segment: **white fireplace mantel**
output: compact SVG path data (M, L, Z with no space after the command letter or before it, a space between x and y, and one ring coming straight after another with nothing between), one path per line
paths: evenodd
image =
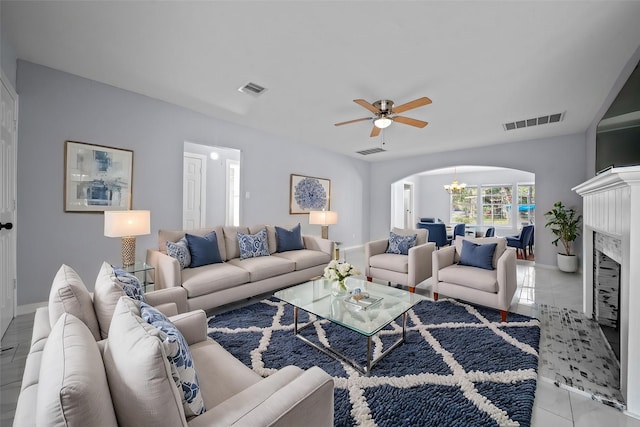
M583 308L586 316L591 317L593 309L593 285L594 233L600 232L621 240L622 256L620 275L620 365L621 390L626 402L628 412L633 416L640 417L640 353L640 166L632 166L611 169L573 188L583 199Z

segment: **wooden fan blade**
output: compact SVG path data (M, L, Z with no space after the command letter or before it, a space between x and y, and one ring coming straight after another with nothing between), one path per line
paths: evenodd
M355 99L354 102L372 112L377 114L377 113L381 112L378 109L364 99Z
M428 122L415 119L401 116L397 116L390 119L392 119L392 120L400 123L409 125L414 126L420 128L424 128L427 124L428 126Z
M372 131L370 135L370 137L375 137L379 135L381 129L374 125Z
M412 109L432 103L430 99L426 97L422 97L417 99L393 108L392 111L395 113L401 113L406 111Z
M370 120L373 118L371 117L367 117L365 118L355 119L353 120L342 122L334 124L335 126L339 126L352 123L368 120Z

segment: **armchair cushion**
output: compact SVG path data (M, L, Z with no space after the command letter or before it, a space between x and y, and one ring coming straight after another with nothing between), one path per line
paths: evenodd
M55 276L51 287L48 304L50 325L53 327L60 316L64 313L68 313L72 314L83 322L89 329L96 340L100 340L101 336L99 324L94 309L94 305L91 296L79 275L72 268L67 265L63 264L60 268Z
M485 292L496 293L498 290L497 276L495 270L490 270L478 268L469 268L469 266L458 265L454 264L438 271L438 279L439 281L476 289Z
M476 267L488 270L493 270L493 257L497 244L498 243L477 244L467 240L463 240L462 245L462 251L458 265L463 265Z
M417 237L417 234L408 235L404 236L399 235L391 231L390 233L389 242L386 253L393 254L408 255L408 252L411 247L415 246Z
M32 409L36 411L36 425L71 426L77 425L98 426L116 426L116 418L109 394L109 389L101 355L94 337L85 324L72 314L63 313L53 327L43 350L37 395L37 406L35 401Z
M398 254L394 254L384 253L385 254L374 255L369 258L369 263L370 267L393 271L403 273L408 273L408 269L409 259L407 256L399 256Z
M192 356L185 338L172 322L158 310L144 303L140 303L140 307L141 317L148 323L162 331L164 334L164 340L168 350L167 354L173 378L182 396L182 403L185 414L188 417L194 416L202 414L205 410L203 399L201 394L197 375L194 366Z

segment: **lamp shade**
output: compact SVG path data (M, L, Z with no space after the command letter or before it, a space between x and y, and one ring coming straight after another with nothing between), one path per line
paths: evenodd
M125 211L105 211L104 216L104 235L107 237L119 237L143 235L150 234L150 211L146 210L129 210Z
M309 211L309 224L320 225L328 225L337 224L338 216L337 212L333 211Z

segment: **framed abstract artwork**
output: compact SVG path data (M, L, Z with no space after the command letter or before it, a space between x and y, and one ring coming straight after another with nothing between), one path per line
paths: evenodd
M302 175L290 174L290 214L307 214L313 210L330 210L330 180L328 179L305 176Z
M131 210L133 166L133 151L105 146L72 141L65 141L64 177L64 212L103 212L109 210Z

